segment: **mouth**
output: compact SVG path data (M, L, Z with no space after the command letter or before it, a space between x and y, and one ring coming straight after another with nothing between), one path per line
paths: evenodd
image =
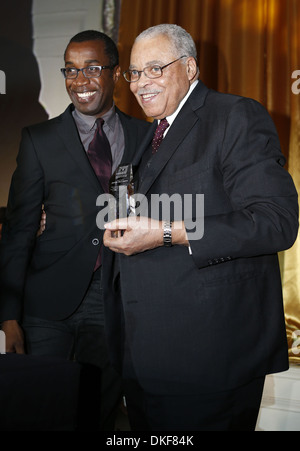
M89 101L96 95L96 91L88 91L86 92L74 92L74 94L77 98L80 103L85 103Z
M156 91L158 92L139 93L139 95L143 103L148 103L152 101L157 98L157 97L160 93L160 91Z

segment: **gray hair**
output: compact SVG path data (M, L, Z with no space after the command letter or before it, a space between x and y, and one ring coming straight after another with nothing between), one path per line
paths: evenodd
M193 57L197 62L197 52L195 43L192 37L186 30L179 26L174 24L163 24L154 26L147 29L138 35L135 41L136 42L146 38L153 38L159 35L164 35L168 37L173 48L175 52L175 56L179 57L184 55Z

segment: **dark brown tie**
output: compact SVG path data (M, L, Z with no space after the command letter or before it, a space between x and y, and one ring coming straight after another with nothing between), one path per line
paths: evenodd
M152 141L152 152L154 155L157 151L163 139L163 135L165 131L169 126L169 124L166 118L162 119L156 129L154 137Z
M103 190L107 193L109 192L109 180L111 176L112 170L112 159L111 148L109 142L105 133L103 130L104 119L100 118L96 120L97 126L94 136L88 148L87 154L89 158L91 164L102 186Z
M96 120L97 126L94 136L88 148L87 153L89 159L94 171L98 178L105 193L109 193L109 181L111 176L112 168L112 159L111 148L109 142L105 133L103 130L104 119L100 118ZM101 266L102 260L102 245L101 246L97 258L94 270L95 271Z

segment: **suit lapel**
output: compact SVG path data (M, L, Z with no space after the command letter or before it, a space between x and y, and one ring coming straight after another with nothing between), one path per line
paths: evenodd
M157 125L157 121L154 121L149 128L148 131L145 136L134 157L132 162L133 166L138 166L145 151L149 146L153 138Z
M89 161L80 139L80 137L74 120L72 116L72 106L69 106L67 110L60 116L60 120L57 125L57 132L63 142L71 157L76 163L85 177L87 178L89 182L98 193L102 193L103 191L102 187Z
M139 192L142 194L146 194L153 184L168 162L172 157L181 143L197 121L199 119L192 110L185 105L171 127L166 136L163 140L158 150L157 154L154 155L150 167L146 169L139 187Z

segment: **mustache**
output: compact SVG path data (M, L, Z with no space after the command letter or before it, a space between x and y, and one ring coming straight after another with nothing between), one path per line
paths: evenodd
M141 96L144 95L155 95L160 93L164 90L161 89L149 90L141 88L141 89L138 90L137 95Z

